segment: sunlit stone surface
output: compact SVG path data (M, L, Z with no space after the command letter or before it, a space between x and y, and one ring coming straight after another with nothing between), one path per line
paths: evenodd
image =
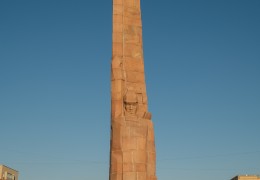
M151 120L151 115L148 111L146 88L144 70L142 39L142 26L141 17L140 0L113 0L113 46L112 53L111 76L111 132L110 167L110 180L156 180L156 157L153 124Z

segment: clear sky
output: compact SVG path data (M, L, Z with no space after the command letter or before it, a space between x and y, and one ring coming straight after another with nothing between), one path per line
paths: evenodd
M172 180L176 179L187 180L227 180L238 174L260 174L260 0L142 0L143 33L146 77L149 105L149 109L152 113L155 126L157 157L157 174L159 180ZM0 163L20 171L20 180L62 180L70 179L93 180L107 180L109 168L110 115L110 74L112 27L112 0L70 0L46 0L42 1L28 0L0 0L0 147Z

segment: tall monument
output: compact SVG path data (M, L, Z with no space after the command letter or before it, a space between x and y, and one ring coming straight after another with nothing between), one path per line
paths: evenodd
M110 171L109 180L157 180L156 173L156 157L153 124L151 120L151 113L148 112L148 106L144 70L142 35L142 28L141 15L140 0L113 0L113 40L111 72L111 130L110 165Z

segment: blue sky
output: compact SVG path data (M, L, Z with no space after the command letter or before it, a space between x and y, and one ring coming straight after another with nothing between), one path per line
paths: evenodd
M143 33L146 79L149 104L149 109L152 113L155 126L157 155L157 171L158 179L165 180L179 179L218 180L227 180L238 174L260 174L260 32L260 0L220 0L216 1L202 0L187 0L177 1L173 0L149 1L142 0ZM108 179L110 127L110 70L112 34L112 1L55 0L35 1L0 0L0 117L1 129L0 164L5 164L20 171L20 180L94 179L99 180Z

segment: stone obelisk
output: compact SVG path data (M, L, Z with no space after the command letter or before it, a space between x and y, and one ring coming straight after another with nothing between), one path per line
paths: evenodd
M113 44L112 53L111 76L111 136L110 159L110 169L109 180L157 180L156 173L156 157L153 124L151 120L151 113L148 112L148 107L146 89L144 70L142 37L142 28L141 15L140 0L113 0Z

